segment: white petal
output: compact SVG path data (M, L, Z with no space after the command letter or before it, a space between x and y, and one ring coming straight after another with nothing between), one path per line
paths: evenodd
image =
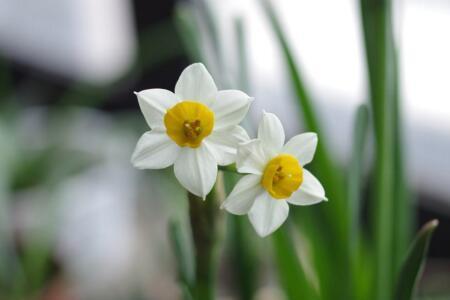
M243 120L249 109L252 98L246 94L238 90L222 90L217 93L216 100L211 107L215 114L215 129L219 129L225 127L239 124Z
M201 102L209 106L215 101L216 94L217 92L217 88L212 77L203 64L199 63L194 63L184 69L179 78L176 84L175 89L175 93L183 99L181 100L191 100Z
M160 127L163 128L163 118L165 114L167 109L175 105L179 100L179 99L175 94L170 91L162 89L148 89L136 93L140 107L145 119L149 126L153 129Z
M283 127L278 117L272 113L268 113L264 112L262 120L259 125L258 132L258 138L262 140L265 148L272 149L277 152L281 149L284 144L285 139L285 135Z
M270 158L269 154L265 150L262 145L262 141L258 139L254 139L247 142L241 143L238 147L237 153L236 164L238 171L242 173L262 174L267 163Z
M299 161L302 166L312 161L317 145L318 141L317 134L310 132L295 136L289 140L287 144L283 148L282 152L291 154L295 156Z
M242 127L236 125L231 128L218 131L214 131L211 135L206 138L204 142L215 159L218 165L228 165L236 161L237 149L238 145L241 143L249 140L248 134L246 132Z
M287 201L292 204L297 205L310 205L318 203L327 200L323 186L321 184L316 177L311 174L307 169L303 169L303 181L300 187Z
M198 148L194 148L186 147L182 148L178 157L174 165L174 172L176 177L179 181L187 190L196 195L205 199L207 194L210 192L216 180L218 168L217 169L217 164L213 156L208 151L207 147L201 146Z
M283 224L287 217L289 212L289 206L285 200L278 200L271 198L269 194L265 192L256 198L255 202L251 209L249 213L249 217L250 221L258 234L262 237L264 237L270 234L280 227Z
M160 130L153 130L143 134L139 140L131 159L132 164L137 168L142 169L159 169L167 167L173 164L178 156L180 149L167 135L166 133Z
M246 175L240 179L231 192L227 198L223 203L221 207L225 209L229 212L233 214L240 215L247 214L251 208L254 203L255 199L261 194L265 192L260 183L261 179L261 176L255 175Z

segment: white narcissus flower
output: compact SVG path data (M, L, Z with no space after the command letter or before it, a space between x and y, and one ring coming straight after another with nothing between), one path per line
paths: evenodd
M265 113L258 129L258 138L242 143L238 148L237 160L236 164L239 172L244 173L251 173L242 177L222 205L229 212L238 215L248 214L250 221L258 234L263 237L269 235L281 226L288 216L289 210L288 203L296 205L311 205L326 200L324 189L320 183L304 166L312 161L317 145L317 135L313 133L305 133L295 136L284 145L285 137L284 130L280 121L274 114Z
M131 160L135 167L141 169L161 169L174 165L174 173L179 182L190 192L204 199L211 190L216 180L219 165L227 165L236 161L237 144L249 139L244 129L237 125L243 120L250 106L251 98L243 92L236 90L224 90L218 91L213 79L203 64L197 62L187 67L181 74L175 87L175 93L162 89L148 89L136 93L141 110L151 130L145 133L139 140Z

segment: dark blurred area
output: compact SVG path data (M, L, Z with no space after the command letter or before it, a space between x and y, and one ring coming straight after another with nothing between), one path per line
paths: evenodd
M130 63L124 73L117 76L113 82L107 82L103 84L98 84L88 80L75 80L61 74L33 66L16 59L12 53L3 54L2 61L4 76L4 80L8 80L12 87L30 86L37 89L39 97L28 103L25 97L18 101L23 101L23 105L63 105L68 103L60 103L61 99L67 93L75 93L74 97L86 93L89 97L91 93L108 94L94 106L103 110L110 111L130 109L137 109L135 98L129 90L139 90L151 87L158 87L172 90L180 72L189 62L173 21L173 13L176 1L169 0L150 3L146 1L132 1L131 7L133 31L137 38L136 52L129 55L136 55L137 61L146 63L148 67L137 66L136 63ZM103 93L104 88L109 90ZM74 105L79 103L70 103Z

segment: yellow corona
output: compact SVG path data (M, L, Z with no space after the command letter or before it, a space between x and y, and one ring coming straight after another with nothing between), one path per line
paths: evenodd
M167 134L175 143L182 147L187 147L196 148L200 146L203 139L212 133L214 125L214 113L205 105L201 103L187 100L187 101L180 102L168 109L164 117L164 122Z
M261 183L262 185L273 198L278 199L285 199L290 197L292 193L298 190L303 181L303 170L298 161L294 156L287 154L280 154L269 161L264 170Z

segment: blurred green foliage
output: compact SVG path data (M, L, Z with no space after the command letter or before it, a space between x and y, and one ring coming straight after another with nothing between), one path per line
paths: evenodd
M313 98L303 80L301 70L290 47L274 8L269 0L259 0L278 41L295 96L296 104L305 129L319 133L321 137L313 168L326 190L330 201L320 206L294 210L289 221L268 240L261 242L254 234L247 220L236 216L228 216L227 259L232 262L230 267L234 281L235 293L239 299L253 299L267 267L273 266L267 260L273 261L280 286L287 299L413 299L430 240L437 223L426 224L407 251L413 227L412 201L408 190L403 157L401 119L397 58L397 52L392 32L391 2L387 0L360 0L361 13L369 78L370 94L367 103L359 107L355 117L351 165L345 170L339 168L322 133L322 124L315 111ZM52 270L52 252L49 232L43 232L38 238L17 242L11 232L12 202L16 193L37 186L53 189L64 180L98 162L99 158L52 143L38 151L30 150L15 139L15 118L22 108L10 101L2 101L0 116L0 299L20 299L36 297L48 283ZM214 70L227 70L221 40L214 13L207 1L197 0L194 6L184 2L178 5L174 18L144 30L139 39L140 48L136 61L122 78L106 86L94 86L84 83L74 84L60 99L56 115L72 104L93 107L100 105L120 86L143 74L147 70L173 57L186 53L192 61L203 61ZM180 289L184 299L213 298L216 264L215 253L208 253L209 261L196 262L192 247L203 243L191 241L191 231L176 217L169 226L169 233L177 264ZM244 91L249 91L245 28L243 19L236 19L233 26L239 63L238 77L230 80ZM373 174L374 182L366 182L363 170L367 138L373 130L375 137L375 161ZM0 100L12 98L14 93L7 63L0 59ZM204 296L198 296L199 268L202 264L207 269L203 278L208 286ZM373 212L369 229L363 228L361 212L363 207L369 207ZM227 172L224 177L228 193L238 177ZM233 86L225 74L215 74L222 88ZM212 48L212 55L206 56L204 49L206 43ZM205 33L199 29L205 25ZM370 194L363 192L368 187Z
M315 172L327 191L329 202L319 206L293 212L293 220L306 245L295 246L295 230L288 230L288 224L274 234L273 241L274 258L277 264L279 278L287 299L394 299L394 287L401 263L405 257L412 227L412 204L407 190L403 159L401 121L399 108L398 77L395 46L392 34L391 7L390 1L361 0L361 13L367 52L370 93L368 105L362 105L356 112L352 156L346 185L344 171L337 167L321 132L322 125L315 112L313 99L303 81L300 68L296 62L275 11L270 0L259 0L278 41L296 97L299 110L299 116L307 130L317 132L322 138L317 150L313 166ZM189 41L208 41L214 50L213 62L207 60L200 50L192 56L193 61L199 58L209 64L223 66L220 41L212 12L206 1L196 1L199 6L197 12L205 22L195 24L192 11L189 19L187 6L183 6L183 17L190 22L190 33L186 34L186 26L181 32L187 36L196 36ZM367 188L363 170L366 144L369 129L375 131L375 149L374 182L369 186L370 196L362 192ZM248 85L245 45L243 45L245 33L241 20L236 23L237 48L241 77L236 80L246 92ZM367 235L368 230L363 230L361 220L362 206L373 207L372 226L374 235ZM314 279L307 275L298 256L299 250L311 264L318 282L314 285ZM199 26L206 26L206 36L199 34ZM251 299L250 293L240 293L240 299ZM243 277L248 278L254 275L252 266ZM234 243L241 243L240 234L234 234ZM401 288L409 289L413 283L409 282ZM417 270L409 269L414 279ZM420 258L424 257L427 251L422 251ZM241 273L246 269L238 268ZM371 119L373 126L368 126Z

